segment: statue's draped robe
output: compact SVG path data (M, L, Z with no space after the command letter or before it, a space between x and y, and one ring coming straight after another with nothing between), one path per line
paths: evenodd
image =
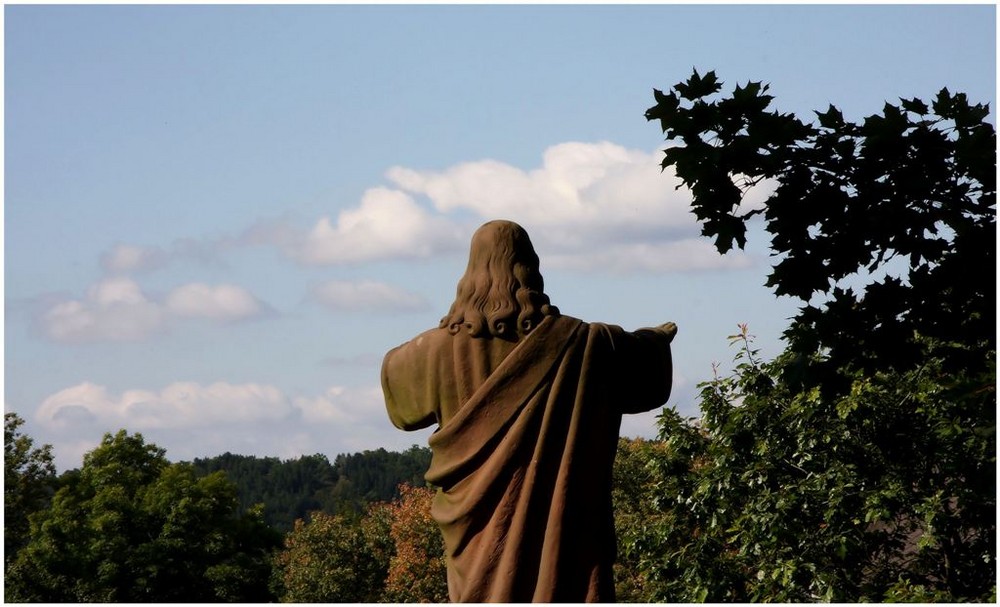
M425 479L440 489L431 508L444 536L450 598L454 602L557 602L614 601L615 540L611 499L611 477L622 414L651 410L666 402L671 389L670 331L648 328L629 333L616 326L584 322L568 316L550 316L517 343L497 338L473 338L464 331L430 330L386 354L381 381L390 418L398 428L412 430L438 423L440 427L431 437L432 461Z

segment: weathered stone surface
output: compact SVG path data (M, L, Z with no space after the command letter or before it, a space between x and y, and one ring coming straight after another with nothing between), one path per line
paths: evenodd
M440 488L431 512L444 534L450 598L456 602L560 602L613 601L615 544L611 498L611 475L622 414L647 411L665 404L671 389L671 343L677 328L671 323L630 333L615 325L585 322L559 313L544 294L537 258L525 230L510 221L492 221L474 234L466 275L460 280L455 304L437 327L388 352L382 366L382 381L389 418L399 429L412 430L439 424L429 441L434 455L426 479Z

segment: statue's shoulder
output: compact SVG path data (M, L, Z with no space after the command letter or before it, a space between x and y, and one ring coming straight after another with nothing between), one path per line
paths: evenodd
M410 341L419 347L428 348L433 348L442 347L451 342L454 335L449 329L436 327L423 332Z
M591 333L605 333L623 331L620 326L604 322L588 321L580 321Z
M586 329L589 340L610 344L618 341L624 335L630 333L619 325L605 322L583 322L583 325Z
M546 321L549 325L549 332L555 331L564 333L569 332L576 335L585 334L590 330L590 323L575 317L560 313L556 315L546 317Z
M589 328L592 323L590 323L579 318L573 316L562 314L560 313L556 318L558 322L570 324L575 324L584 329Z
M390 357L397 358L407 356L426 356L431 352L440 348L449 341L451 335L447 329L439 328L433 328L421 333L412 339L390 350L386 355L386 360Z

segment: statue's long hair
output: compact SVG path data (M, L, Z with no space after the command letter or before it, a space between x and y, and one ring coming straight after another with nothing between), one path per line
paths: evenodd
M526 231L515 222L496 220L482 225L472 237L469 262L465 273L458 283L456 298L447 315L441 319L440 326L455 334L464 329L474 337L491 336L514 340L530 332L548 315L558 315L558 309L550 304L548 296L543 293L543 279L539 271L539 260Z

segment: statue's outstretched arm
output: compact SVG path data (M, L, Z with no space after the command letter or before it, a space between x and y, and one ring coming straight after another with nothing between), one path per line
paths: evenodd
M429 426L437 422L437 410L433 384L428 375L428 361L426 356L409 343L392 350L384 357L381 373L381 381L388 415L392 423L397 427L404 430L418 430Z
M615 401L623 413L640 413L660 407L668 400L672 386L672 359L671 344L677 332L677 326L671 321L655 327L640 329L634 332L628 332L616 327L612 327L613 357L611 380L615 387Z

